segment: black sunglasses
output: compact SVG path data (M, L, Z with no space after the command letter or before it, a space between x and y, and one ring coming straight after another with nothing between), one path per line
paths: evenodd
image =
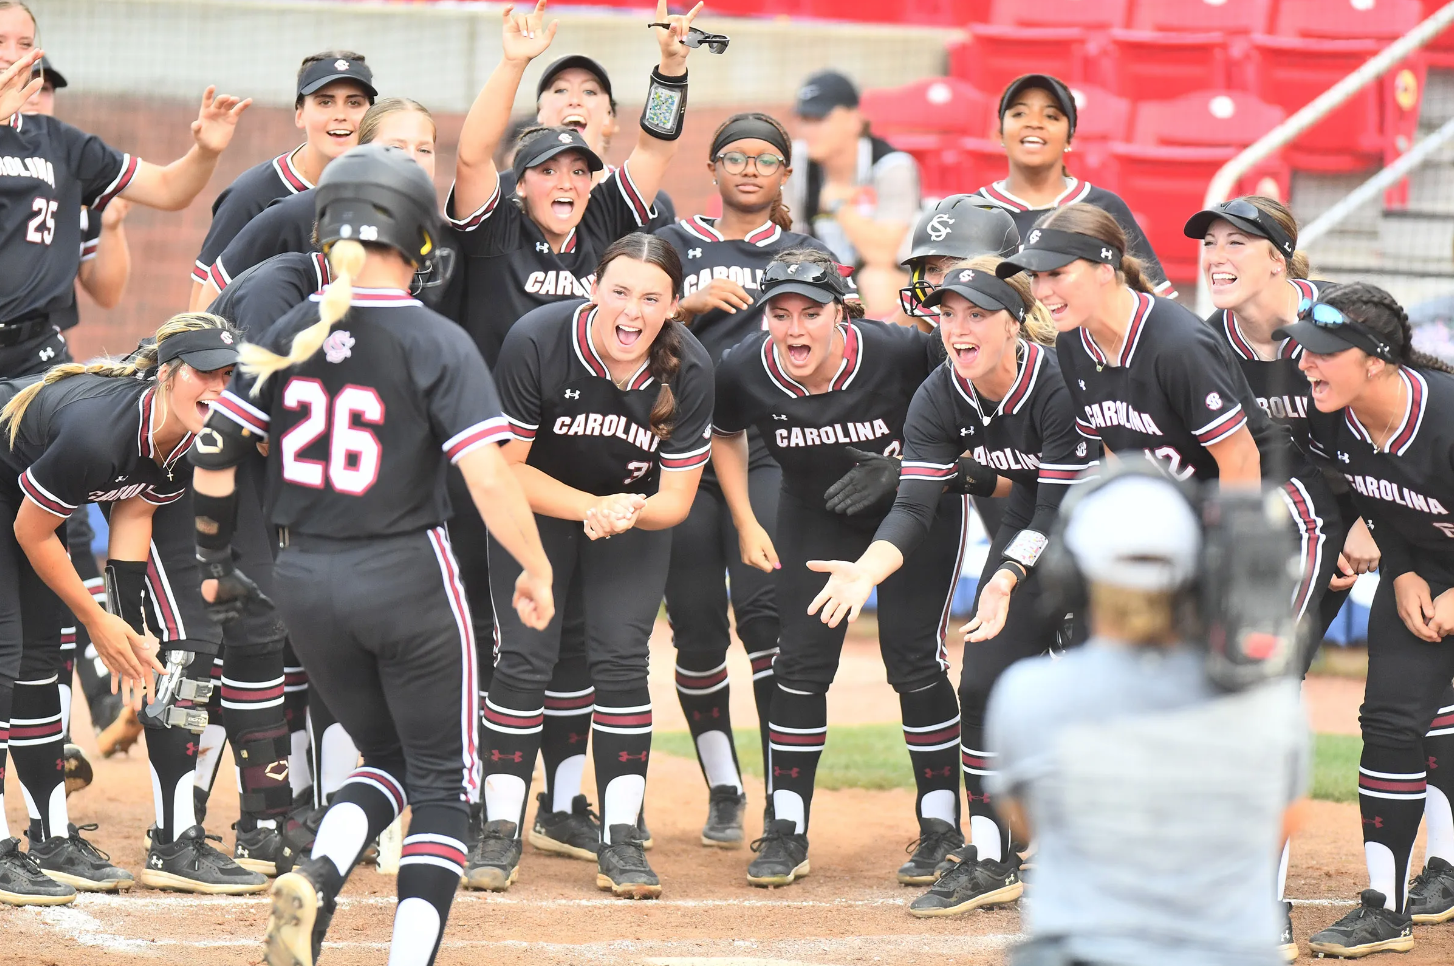
M762 282L765 289L768 285L792 282L800 282L829 289L841 296L846 295L847 291L842 275L835 266L830 268L811 262L797 262L791 263L771 262L764 273Z
M1216 211L1256 224L1263 234L1279 251L1290 257L1295 249L1294 243L1282 228L1260 208L1245 199L1235 199L1217 205Z
M1389 346L1362 323L1350 318L1335 306L1322 302L1316 302L1304 297L1300 302L1298 312L1298 320L1306 320L1323 329L1336 330L1345 328L1361 337L1361 341L1365 342L1364 348L1371 346L1371 353L1387 361L1393 362L1392 352Z
M712 54L723 54L730 44L730 38L726 35L707 32L695 27L691 27L682 42L687 47L694 48L707 47ZM654 22L648 24L648 27L659 27L669 29L672 25L668 23Z

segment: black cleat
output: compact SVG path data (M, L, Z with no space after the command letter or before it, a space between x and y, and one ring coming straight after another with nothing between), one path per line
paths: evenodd
M1423 872L1414 879L1408 890L1407 910L1414 924L1433 924L1445 922L1454 917L1454 866L1440 857L1429 857Z
M265 963L269 966L314 966L318 958L324 936L336 907L336 897L344 881L328 857L301 859L292 870L279 876L272 886L272 908L265 939Z
M529 837L530 844L540 851L588 861L597 861L600 837L600 818L591 808L585 795L574 795L570 811L552 811L546 807L547 795L543 792L537 796L539 805Z
M161 844L153 840L139 881L145 887L215 895L227 895L257 893L265 890L268 884L266 876L243 868L231 858L208 844L208 840L221 841L219 836L207 836L202 826L195 825L181 833L173 843Z
M522 848L515 823L503 820L485 822L481 836L470 850L465 871L460 879L466 888L496 892L504 892L516 881Z
M746 802L746 793L732 786L720 785L711 788L709 799L709 815L701 834L701 843L705 846L729 849L740 848L744 843L744 818Z
M1279 950L1282 954L1286 962L1290 963L1295 961L1299 956L1299 948L1295 938L1291 916L1292 904L1288 902L1283 902L1284 912L1284 922L1279 941Z
M124 706L124 702L119 694L112 694L108 692L89 702L93 729L98 736L115 721Z
M277 828L259 825L251 831L237 830L235 824L236 838L234 860L245 869L270 877L282 874L290 870L297 856Z
M34 905L59 905L73 903L78 892L74 887L51 878L44 873L33 855L21 850L19 839L12 837L0 841L0 903L17 906Z
M1359 958L1378 952L1389 951L1407 952L1413 948L1412 921L1409 916L1384 909L1385 896L1376 890L1368 889L1360 893L1360 905L1333 924L1310 937L1309 948L1316 957Z
M959 862L948 871L923 895L913 901L908 908L911 915L920 918L959 915L978 908L1009 903L1021 898L1023 887L1017 861L1000 862L992 860L979 860L974 845L968 845L958 850Z
M84 752L77 744L65 743L63 753L65 793L67 797L89 786L94 778L93 767Z
M128 890L134 885L134 878L130 872L112 865L107 854L82 837L80 831L94 831L99 827L93 823L78 827L70 823L67 836L54 836L42 842L31 842L29 852L44 873L51 878L85 892L114 892Z
M633 899L656 899L662 892L659 879L650 866L645 855L645 844L639 827L625 824L610 826L611 844L602 843L598 857L598 871L596 882L598 888L609 891L617 897Z
M638 814L636 825L637 833L639 839L644 850L651 850L654 845L654 840L652 834L647 826L644 814L644 804L642 809Z
M796 824L791 820L774 820L767 823L762 837L752 843L750 848L759 855L749 865L746 878L750 884L762 887L786 886L809 874L808 843L807 835L795 833Z
M949 866L945 860L951 853L965 845L961 830L940 819L920 817L920 837L910 843L906 851L911 853L911 858L898 869L897 878L900 883L908 885L928 885L936 881Z

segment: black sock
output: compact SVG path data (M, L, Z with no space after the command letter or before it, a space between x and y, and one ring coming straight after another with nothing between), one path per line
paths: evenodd
M730 689L725 652L694 650L685 650L678 648L675 667L675 683L681 707L686 718L704 777L709 788L721 785L733 786L742 791L741 772L733 737L730 709Z
M39 683L18 682L15 686L9 743L17 774L30 802L39 813L39 818L31 817L32 838L42 840L58 835L67 835L69 830L59 823L59 816L65 812L63 784L63 754L64 744L57 679L54 675ZM54 800L58 793L59 803Z
M1393 876L1391 882L1375 872L1375 862L1369 858L1371 886L1386 895L1391 909L1403 911L1409 862L1423 812L1426 793L1426 773L1422 745L1401 748L1385 747L1365 742L1359 765L1359 799L1365 849L1371 844L1382 846L1391 854Z
M1451 826L1450 804L1454 802L1454 689L1441 696L1440 706L1422 743L1427 773L1428 796L1425 808L1427 843L1427 856L1436 856L1454 863L1454 830Z
M398 904L394 923L393 942L408 942L413 948L430 948L429 964L434 963L452 903L466 864L466 846L467 812L462 803L431 803L413 806L407 834L403 840L397 883ZM431 910L421 907L418 903L427 903Z
M526 801L543 730L544 708L544 691L517 691L495 681L485 705L485 743L482 747L483 783L487 821L508 821L516 823L518 833L523 824ZM490 780L496 776L516 778L518 782Z
M995 773L996 755L985 748L984 731L985 695L983 691L960 691L960 761L970 820L969 841L975 845L980 858L1002 861L1010 854L1010 835L1008 827L1000 818L993 807L985 787L986 777Z
M9 837L8 821L4 809L4 793L11 717L13 705L14 688L10 682L0 682L0 839Z
M232 747L241 785L239 831L252 831L259 821L271 821L286 815L292 806L293 796L289 781L290 729L284 715L285 675L282 650L242 649L230 647L226 650L221 692L227 736Z
M193 789L195 785L196 735L182 728L148 728L145 735L149 759L155 785L160 791L162 821L153 833L153 841L157 844L170 844L178 834L197 824L194 808Z
M579 793L588 746L595 695L586 658L582 655L560 658L544 694L544 718L540 747L545 769L546 804L552 812L570 811L572 798Z
M904 735L916 781L916 815L922 818L937 818L959 827L959 784L958 767L960 733L959 710L956 694L946 675L942 674L930 686L899 695Z
M825 743L827 727L826 695L787 688L779 681L773 700L770 721L770 762L767 771L776 820L795 820L799 834L807 833L817 765Z
M400 777L404 772L403 761L399 760L382 767L366 764L358 768L338 790L321 823L310 854L313 859L328 857L343 877L347 878L365 847L389 826L407 804L407 797Z
M775 620L757 620L737 627L737 632L744 645L751 665L754 700L757 712L761 754L765 768L769 758L769 722L773 696L777 690L773 664L778 652L779 623Z
M652 710L649 690L644 684L638 688L610 691L598 688L593 723L593 756L602 823L602 842L610 844L610 826L616 824L636 825L642 809L652 733Z

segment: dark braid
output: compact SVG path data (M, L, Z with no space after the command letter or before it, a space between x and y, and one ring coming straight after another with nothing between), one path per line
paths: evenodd
M1411 328L1406 311L1394 297L1382 288L1363 282L1356 282L1333 286L1322 293L1318 299L1339 309L1350 318L1361 323L1391 347L1400 364L1422 369L1454 373L1454 368L1442 360L1413 348Z

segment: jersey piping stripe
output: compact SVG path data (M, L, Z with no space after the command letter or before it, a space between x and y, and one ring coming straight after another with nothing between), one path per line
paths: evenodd
M150 545L147 567L147 581L154 612L159 626L162 631L161 639L164 643L186 639L188 635L174 595L169 575L154 541Z
M81 246L81 261L93 260L97 256L99 248L99 238L83 240Z
M510 435L515 439L529 441L534 439L538 430L538 424L528 424L506 414L504 417L509 425Z
M130 184L137 170L139 159L129 154L124 154L121 168L116 177L103 191L97 199L90 207L91 212L95 214L102 212L111 199L124 190Z
M157 506L166 505L180 500L186 493L185 489L170 493L162 493L157 491L155 487L149 486L140 495L141 499L146 503Z
M712 444L708 443L696 449L682 453L667 454L663 452L659 458L660 465L663 471L681 471L693 469L705 465L710 458Z
M1193 434L1203 446L1213 445L1231 436L1246 424L1246 418L1240 403L1227 412L1200 429L1193 430Z
M744 240L758 247L767 247L778 241L782 235L782 227L770 221L750 232L745 236Z
M1406 397L1404 415L1396 431L1388 439L1382 450L1384 454L1404 455L1412 444L1422 423L1427 397L1427 384L1419 373L1406 367L1399 367L1399 374L1406 387ZM1369 444L1376 453L1380 451L1371 434L1363 425L1350 406L1344 410L1346 424L1356 437Z
M499 181L497 176L497 182L494 190L488 199L476 209L462 218L456 218L448 214L449 207L446 208L446 217L451 225L462 230L469 231L475 229L493 213L501 197L501 190ZM452 184L449 197L451 207L454 200L455 185Z
M461 654L460 702L463 780L469 802L477 801L479 796L481 765L476 742L478 721L480 714L475 657L476 652L469 606L446 530L443 526L429 530L429 539L440 565L446 595L459 630Z
M266 438L270 420L269 416L229 390L225 390L222 394L210 404L211 410L233 421L244 428Z
M771 382L788 395L792 397L805 397L809 395L808 390L789 376L783 369L778 359L774 342L769 338L764 340L761 352L762 361L766 372Z
M1282 493L1300 533L1301 578L1292 598L1293 612L1297 619L1301 620L1312 597L1326 536L1323 531L1323 521L1315 512L1312 500L1301 482L1294 477L1282 486Z
M1258 361L1259 357L1241 330L1240 324L1231 310L1225 310L1223 314L1224 332L1233 351L1244 360Z
M137 446L139 455L143 458L149 458L151 454L151 420L153 413L154 388L148 388L138 401L139 411L138 438Z
M194 262L194 268L191 274L192 279L197 282L204 284L208 282L210 278L210 266L198 260Z
M9 124L14 130L18 132L22 130L23 122L23 115L17 112L9 119Z
M655 214L653 207L643 199L642 195L630 173L628 160L612 174L623 197L631 207L638 228L644 226Z
M1071 184L1048 205L1038 208L1015 196L1003 187L1005 181L993 182L980 189L980 194L997 205L1015 211L1046 210L1079 202L1087 196L1092 188L1091 183L1071 179Z
M1039 468L1037 484L1073 484L1083 482L1080 475L1098 465L1098 461L1082 464L1050 464L1042 463Z
M32 470L28 468L19 478L19 485L29 499L42 509L63 519L68 518L78 506L69 504L55 496L34 480Z
M947 637L957 577L961 572L968 547L968 523L972 510L969 495L960 495L961 515L956 563L952 571L948 589L938 624L936 639L936 659L942 671L948 671L950 664L947 643ZM958 744L958 735L954 743Z
M510 423L505 416L495 416L477 423L446 441L442 447L447 457L452 463L457 462L466 454L481 446L491 443L506 443L512 436Z
M957 462L944 464L921 461L914 461L904 460L901 464L900 479L947 481L951 480L957 476L958 467Z
M844 357L834 379L830 385L830 390L842 390L847 388L862 367L862 354L861 350L862 340L860 332L854 324L850 322L839 326L844 335Z
M998 407L989 416L985 415L972 382L964 378L951 366L952 382L960 394L975 410L986 425L993 417L1008 411L1012 415L1018 413L1030 396L1044 362L1045 350L1036 344L1021 339L1019 345L1021 349L1015 382Z
M230 275L225 269L220 257L211 267L208 272L208 279L218 288L219 292L225 289L230 283L232 279Z
M317 289L321 290L333 281L331 269L324 254L314 252L311 257L317 281Z
M1097 428L1077 415L1075 419L1076 430L1083 436L1091 440L1099 441L1100 437Z
M575 353L592 375L613 380L608 368L595 348L591 336L591 325L598 309L591 303L585 303L576 310L573 331ZM646 388L654 380L649 371L650 361L649 355L630 378L626 387L627 392Z
M293 164L292 159L293 152L290 151L273 159L272 165L280 180L292 195L304 190L314 188L315 185L302 176Z
M1133 308L1131 319L1116 364L1125 367L1130 365L1141 336L1145 329L1145 324L1155 301L1153 297L1144 293L1136 293L1139 305Z
M708 218L702 215L696 215L689 219L681 219L678 223L683 230L694 237L707 242L721 242L725 240Z

